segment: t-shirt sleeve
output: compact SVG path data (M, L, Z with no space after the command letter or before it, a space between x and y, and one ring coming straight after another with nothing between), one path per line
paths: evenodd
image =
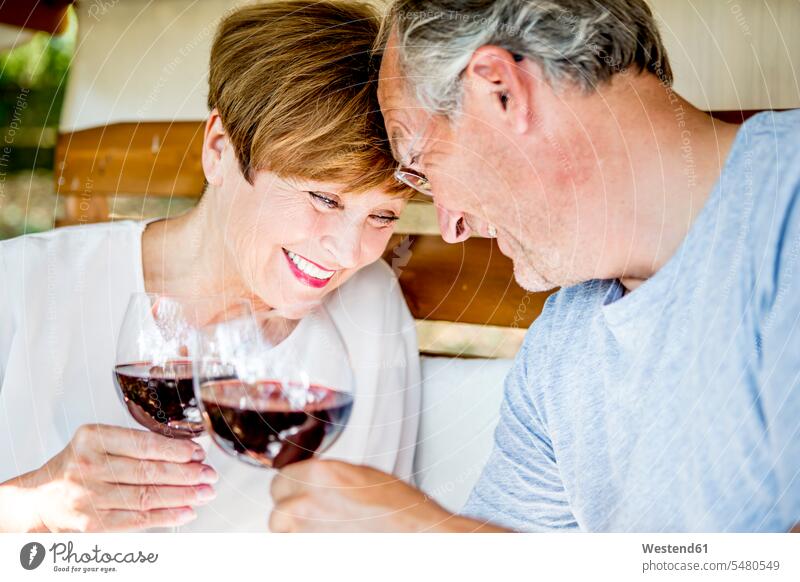
M530 330L507 378L499 423L495 432L494 448L478 481L461 513L469 517L519 531L537 532L544 531L560 531L577 528L577 523L570 509L551 443L541 416L534 403L537 386L537 376L533 371L542 369L546 356L544 313Z
M760 319L758 323L758 339L760 360L759 373L760 400L772 454L773 469L778 487L776 494L777 512L785 519L786 530L800 523L800 155L796 155L792 164L787 164L787 178L778 186L782 193L769 218L765 220L768 243L760 265L759 288Z

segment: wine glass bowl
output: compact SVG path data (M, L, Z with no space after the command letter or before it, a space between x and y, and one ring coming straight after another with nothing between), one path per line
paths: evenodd
M232 379L207 382L200 387L200 394L207 424L214 440L222 449L247 463L279 469L291 463L311 458L314 454L328 449L346 426L353 406L352 394L315 385L304 388L305 395L304 402L292 402L281 382L270 380L248 382Z
M349 357L342 341L326 313L321 310L308 315L296 327L286 324L277 314L258 314L249 321L232 326L230 322L210 326L200 332L195 363L195 389L208 433L221 449L248 464L279 469L289 464L307 459L328 450L339 437L348 423L353 407L353 380ZM239 341L231 341L231 335Z
M204 429L194 393L192 374L192 364L190 360L170 359L157 364L152 361L141 361L117 364L114 371L116 383L131 415L139 424L152 431L167 436L179 438L192 438L203 433Z
M205 431L194 388L192 351L196 341L197 330L211 321L223 321L251 313L250 303L239 299L231 300L224 297L184 297L150 293L133 293L130 298L118 338L114 380L123 401L132 417L140 424L151 431L173 438L195 438Z

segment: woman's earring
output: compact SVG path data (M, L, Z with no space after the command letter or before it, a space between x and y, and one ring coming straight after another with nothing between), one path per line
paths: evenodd
M497 230L495 226L491 225L489 225L487 229L487 231L488 237L492 238L496 238L497 236Z

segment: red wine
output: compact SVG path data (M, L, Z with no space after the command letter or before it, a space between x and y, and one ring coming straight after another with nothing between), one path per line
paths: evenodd
M346 425L353 407L353 399L351 394L316 385L310 386L302 403L293 403L283 391L281 383L270 380L250 384L237 380L223 380L204 383L200 390L205 415L213 438L224 450L252 463L279 469L289 464L311 458L315 453L324 451L336 440Z
M116 382L123 396L124 401L135 420L150 430L167 436L179 438L192 438L202 433L204 429L194 392L191 361L175 360L160 366L145 362L130 363L116 366L114 372Z

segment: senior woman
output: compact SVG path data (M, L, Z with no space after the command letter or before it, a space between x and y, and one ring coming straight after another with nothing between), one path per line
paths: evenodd
M350 424L328 455L357 463L364 463L409 479L417 429L419 364L413 323L390 268L380 260L408 194L394 183L392 157L385 149L370 49L378 30L373 9L359 3L280 1L241 8L222 21L210 54L209 112L202 148L202 165L208 186L198 206L180 217L144 222L126 221L61 229L0 243L0 518L0 531L130 530L174 526L197 530L265 530L270 507L267 472L246 466L212 448L135 429L111 381L116 339L130 294L143 291L184 296L236 295L252 300L260 309L280 309L300 320L312 304L322 304L351 354L359 392ZM299 324L293 335L313 332Z

